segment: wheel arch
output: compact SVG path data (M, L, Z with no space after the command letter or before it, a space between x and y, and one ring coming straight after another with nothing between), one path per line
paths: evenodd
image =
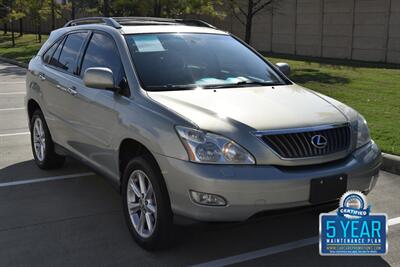
M27 103L27 109L28 113L29 123L31 122L32 116L35 110L40 109L38 110L42 110L40 106L37 101L36 101L33 99L29 99Z
M118 168L120 181L121 181L123 174L124 171L126 167L130 160L136 157L141 156L147 155L148 156L152 159L158 168L159 171L161 172L159 165L156 159L153 155L153 154L145 145L138 141L134 139L130 138L124 138L120 143L118 151Z

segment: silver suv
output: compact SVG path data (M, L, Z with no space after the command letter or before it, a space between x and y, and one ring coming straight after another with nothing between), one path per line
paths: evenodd
M295 84L288 77L290 67L283 63L274 66L258 53L237 38L202 21L192 20L147 18L100 18L75 19L53 33L28 66L26 103L29 117L33 155L38 166L44 169L62 167L66 155L76 158L111 180L121 192L123 209L130 231L137 242L146 249L155 249L165 246L170 238L174 214L202 221L241 221L267 210L319 205L336 201L347 190L358 190L368 193L375 185L381 163L381 151L370 138L368 127L363 117L353 109L333 99Z

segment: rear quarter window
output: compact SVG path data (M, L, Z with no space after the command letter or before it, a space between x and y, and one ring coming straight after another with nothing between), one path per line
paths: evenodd
M60 40L56 42L44 53L43 57L43 61L47 63L49 63L51 58L53 55L55 51L59 45L61 41L62 40Z

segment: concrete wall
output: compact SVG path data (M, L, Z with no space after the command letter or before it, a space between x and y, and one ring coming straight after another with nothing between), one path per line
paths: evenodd
M400 63L400 0L281 0L279 4L274 11L268 10L259 13L254 20L251 44L260 51L319 57L393 63ZM240 36L244 37L244 28L228 11L228 16L221 27L227 29ZM233 30L232 25L237 25Z
M395 63L400 64L400 0L280 0L275 7L260 11L254 19L251 44L259 51L308 56L380 62ZM244 38L244 27L235 17L229 7L225 5L224 9L227 15L223 21L213 18L202 17L207 21L240 37ZM25 29L31 31L35 30L29 21L25 20ZM45 33L50 31L50 23L44 23L42 29ZM56 26L61 26L66 22L58 20ZM240 0L244 8L247 0Z

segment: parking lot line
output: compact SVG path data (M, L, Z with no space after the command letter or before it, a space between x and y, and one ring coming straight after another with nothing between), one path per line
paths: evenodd
M318 243L318 237L313 237L304 239L291 242L284 244L262 249L250 252L224 258L196 265L192 265L192 267L204 267L225 266L235 264L248 261L259 258L288 251L295 249L300 248Z
M190 267L209 267L224 266L236 264L240 263L245 262L259 258L268 256L280 253L285 252L304 247L311 245L318 244L319 239L318 235L314 237L308 238L287 243L275 246L236 255L207 262L199 264L193 265ZM400 217L396 217L388 220L388 226L392 226L400 224Z
M395 225L400 224L400 217L396 217L396 218L389 219L388 222L388 226L392 226Z
M23 110L26 108L22 107L17 107L19 108L6 108L0 109L0 111L12 111L19 110Z
M12 81L8 82L6 81L4 82L0 82L0 84L25 84L26 82L25 81L15 82L16 81L10 82Z
M0 183L0 188L5 187L15 186L20 185L36 183L43 182L51 181L68 179L81 177L94 175L95 174L91 172L87 172L85 173L81 173L66 175L55 176L40 178L24 180L10 182Z
M12 133L0 134L0 137L17 136L22 135L28 135L31 133L29 132L20 132L18 133Z
M0 93L0 95L24 95L27 93L25 92L7 92L3 93Z

